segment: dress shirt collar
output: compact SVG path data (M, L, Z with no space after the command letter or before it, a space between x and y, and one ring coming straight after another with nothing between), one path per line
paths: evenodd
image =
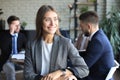
M92 33L89 37L89 40L90 42L93 36L99 29L96 30L96 31Z
M18 33L15 33L10 35L14 36L18 37Z

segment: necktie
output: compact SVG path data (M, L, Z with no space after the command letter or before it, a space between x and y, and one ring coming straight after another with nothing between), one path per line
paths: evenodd
M17 54L18 53L17 50L17 36L14 34L12 37L12 54Z

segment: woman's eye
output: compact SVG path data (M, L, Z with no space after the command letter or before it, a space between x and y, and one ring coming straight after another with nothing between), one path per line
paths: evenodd
M45 18L44 20L47 22L54 21L58 21L58 17L57 19L56 17L52 19L50 18Z
M45 21L52 21L49 19L45 19Z

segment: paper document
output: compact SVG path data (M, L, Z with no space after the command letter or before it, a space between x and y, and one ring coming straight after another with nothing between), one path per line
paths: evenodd
M85 52L87 50L84 49L82 50L77 50L80 52Z
M19 54L21 53L12 55L11 59L12 58L17 59L25 59L25 54L21 54L23 53Z

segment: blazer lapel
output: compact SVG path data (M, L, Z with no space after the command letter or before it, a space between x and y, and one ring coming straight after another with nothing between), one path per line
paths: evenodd
M35 55L36 59L35 57L36 61L36 65L35 63L37 72L38 73L42 72L41 71L42 64L41 66L42 60L42 53L41 55L42 51L42 49L41 45L42 47L41 40L40 40L36 42L35 50L36 49L35 51L34 49Z
M59 42L58 44L59 40L58 37L59 39L59 37L55 35L54 40L54 42L52 48L51 55L50 68L49 72L51 72L55 70L56 60L58 55L57 51L58 53L58 50L59 46L58 48Z

